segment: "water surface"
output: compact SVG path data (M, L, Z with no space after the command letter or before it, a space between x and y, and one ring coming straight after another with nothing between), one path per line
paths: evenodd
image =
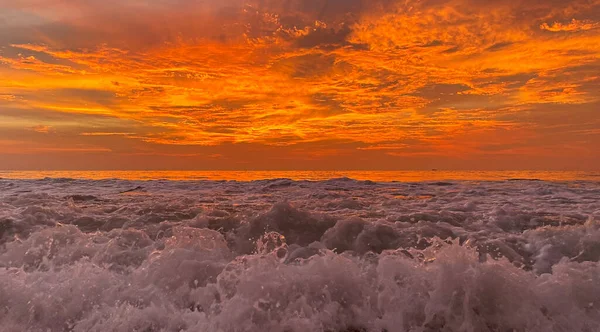
M409 181L474 180L481 180L498 181L510 179L534 179L550 181L570 181L577 180L600 181L600 172L572 171L440 171L219 171L214 171L0 171L0 178L25 179L62 178L89 179L94 180L102 179L153 180L160 179L177 181L186 180L224 180L247 181L284 178L296 180L310 180L317 181L345 177L360 180L382 181L386 182L393 181Z

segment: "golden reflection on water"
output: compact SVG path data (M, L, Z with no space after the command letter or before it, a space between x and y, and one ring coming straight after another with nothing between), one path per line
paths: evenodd
M21 179L64 178L99 180L104 179L149 180L172 180L176 181L193 180L221 180L250 181L267 179L286 178L296 180L310 180L314 181L345 177L360 180L369 180L379 182L401 181L407 182L455 180L466 180L499 181L511 179L533 179L551 181L570 181L577 180L600 181L600 172L568 171L0 171L0 178Z

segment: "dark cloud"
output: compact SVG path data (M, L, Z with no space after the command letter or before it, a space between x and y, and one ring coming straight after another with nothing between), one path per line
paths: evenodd
M80 124L82 123L100 127L121 125L125 128L135 126L137 122L119 118L115 116L104 114L97 114L75 113L51 111L40 107L36 108L29 107L24 109L22 105L15 105L15 102L4 103L0 101L0 117L12 118L12 122L18 122L18 120L35 123L57 123Z
M427 43L422 45L422 47L433 47L442 46L443 44L443 42L439 40L433 40Z
M341 29L336 31L334 28L326 29L322 28L316 29L308 34L297 39L296 42L299 47L304 48L342 46L350 44L345 39L350 35L351 31L347 26Z
M84 104L89 105L98 105L108 107L117 107L118 98L114 91L99 90L93 89L62 88L58 89L41 89L34 92L22 92L16 95L17 99L26 100L30 102L35 101L50 105L54 104L71 105L71 106Z
M432 85L427 85L418 89L415 95L433 98L439 97L445 95L453 95L465 91L470 90L470 87L462 84L430 84Z
M461 50L460 46L453 46L455 47L451 47L441 52L441 53L446 54L450 54L458 52Z
M295 78L313 78L331 73L335 65L335 56L331 55L326 55L314 53L315 54L309 54L291 57L282 59L274 63L271 67L274 71L288 75Z
M537 73L519 73L521 74L503 75L497 76L492 78L476 79L474 81L483 85L487 84L491 84L498 83L505 84L509 88L517 88L522 86L526 84L526 82L539 76Z
M501 50L506 48L514 44L514 42L498 42L486 48L486 51L490 51L493 52Z
M73 62L67 59L62 59L54 57L44 52L18 47L12 45L0 48L0 56L13 59L21 59L33 57L36 59L48 64L55 65L67 66L71 67L75 69L82 70L86 68L86 67L79 64Z

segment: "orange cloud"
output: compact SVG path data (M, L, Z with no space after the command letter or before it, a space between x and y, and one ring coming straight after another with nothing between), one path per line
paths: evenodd
M47 134L47 133L51 132L52 128L49 126L43 125L39 125L37 126L31 127L31 130L35 131L35 132Z
M598 103L600 56L600 1L498 1L493 4L480 0L372 1L206 1L202 2L168 1L145 5L128 0L117 7L98 0L50 1L33 6L31 1L22 0L4 6L17 15L0 26L0 76L0 128L17 130L45 123L64 136L52 138L61 149L78 149L77 144L130 155L185 156L222 155L222 160L244 162L259 149L279 160L300 160L302 156L322 165L338 165L327 160L335 156L378 156L383 164L388 156L485 156L511 144L515 135L527 141L521 146L501 149L503 154L548 151L543 139L555 146L574 146L583 140L592 145L599 140L589 124L580 123L580 134L557 131L547 123L546 114L588 114ZM233 146L248 150L231 155L225 152ZM562 136L564 142L549 142L550 135ZM299 148L313 143L319 150ZM562 109L565 104L575 108L568 113ZM181 148L186 151L170 152L164 150ZM568 35L548 32L579 32ZM22 141L39 139L24 137Z
M543 30L554 32L568 32L585 31L600 28L600 22L596 22L588 20L582 21L577 20L573 18L568 24L564 24L559 22L555 22L551 25L544 23L539 27Z

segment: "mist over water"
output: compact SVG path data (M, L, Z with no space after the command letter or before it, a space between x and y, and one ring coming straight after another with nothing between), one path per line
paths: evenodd
M575 180L554 182L536 180L389 182L358 181L345 178L318 181L262 180L245 182L225 181L193 181L77 180L66 178L49 178L37 180L0 179L0 331L329 331L600 331L600 182Z

